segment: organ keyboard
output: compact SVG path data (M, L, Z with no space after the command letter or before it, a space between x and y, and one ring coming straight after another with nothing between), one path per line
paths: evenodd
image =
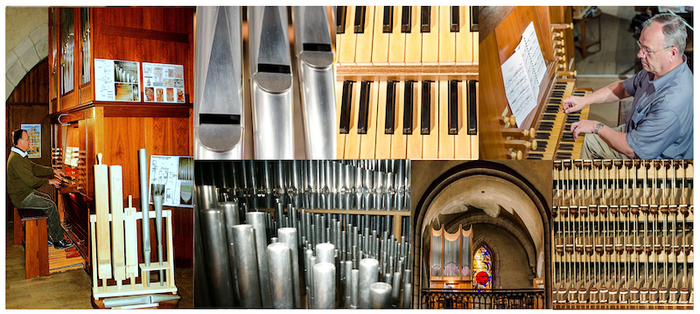
M588 117L588 108L573 114L560 113L562 100L572 95L584 95L592 91L588 89L576 89L575 84L576 71L564 71L572 68L574 60L569 60L570 52L565 48L570 46L572 24L559 24L554 22L563 8L559 7L489 7L482 10L482 25L486 26L480 30L482 38L480 45L482 59L481 63L482 101L490 105L481 108L479 115L482 133L479 150L483 159L563 159L578 158L584 137L574 140L570 128L571 123ZM523 121L518 125L506 97L501 66L514 52L526 28L532 21L546 65L546 72L538 90L537 105Z
M354 159L453 158L476 158L478 146L477 116L478 82L478 40L476 8L460 7L350 6L337 8L336 43L338 54L336 62L337 152L338 158Z
M298 158L335 159L335 103L333 77L333 45L326 7L290 7L292 22L288 21L287 7L200 7L197 11L197 33L194 117L195 159L289 159ZM240 49L247 46L247 51Z
M554 215L553 296L555 308L596 309L693 309L693 205L692 192L693 160L564 160L554 162Z

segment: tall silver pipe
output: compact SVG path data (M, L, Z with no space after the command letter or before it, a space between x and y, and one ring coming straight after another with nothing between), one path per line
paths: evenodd
M406 283L405 285L404 283L403 296L403 303L401 308L408 309L412 308L411 307L411 302L412 290L411 292L412 287L410 283Z
M316 257L310 255L309 259L309 263L308 267L309 273L309 282L308 284L310 292L308 299L308 304L309 304L311 308L315 308L316 304L315 297L316 299L315 281L314 277L315 279L314 267L317 263L317 261Z
M335 265L330 263L318 263L313 266L314 280L315 304L314 309L331 309L335 308L336 292L335 286L336 280Z
M385 182L384 173L380 171L375 171L374 188L373 192L374 196L374 208L378 210L383 209L385 204L384 203L383 195Z
M384 198L385 198L385 210L389 211L393 209L394 205L395 190L394 185L394 173L390 172L389 171L386 175L386 182Z
M283 228L278 230L279 242L286 244L290 248L291 252L292 274L292 290L294 301L294 308L301 308L300 289L299 266L299 262L298 245L297 247L298 239L297 241L298 236L297 229L293 228Z
M218 204L224 213L225 222L224 226L225 226L228 244L229 264L230 266L234 292L233 297L235 304L240 304L240 293L238 283L238 278L234 246L235 244L234 239L233 226L239 225L239 207L237 202L223 202Z
M391 295L392 287L390 284L381 282L376 282L371 284L369 288L370 292L370 307L373 309L386 309L391 308Z
M256 246L258 262L258 267L260 282L260 291L262 303L264 307L269 308L271 303L269 276L269 267L266 250L267 246L266 219L265 213L261 212L251 212L246 214L246 219L248 223L252 225L255 230Z
M324 208L328 209L332 209L334 204L333 199L334 172L332 162L329 160L325 160L324 163L326 179L325 180L324 192L325 206Z
M218 209L204 209L200 212L202 232L202 236L204 240L204 251L207 263L208 279L210 284L212 295L212 303L214 307L230 308L235 306L232 296L234 292L232 284L228 259L228 247L226 239L226 232L224 226L224 214L222 210Z
M232 227L233 241L232 247L234 251L236 271L237 271L241 305L244 308L262 308L262 303L260 289L260 282L256 249L254 226L246 224L244 225L236 225Z
M336 162L333 162L334 180L334 207L339 209L343 208L345 204L343 199L342 194L345 193L345 189L343 177L344 171L344 165L340 161Z
M272 304L275 309L291 309L294 305L293 289L288 288L293 285L292 274L292 268L291 251L289 247L286 243L274 243L267 246L268 261L270 266L269 271L270 275L269 279L271 287Z
M351 309L355 309L359 308L359 301L360 271L357 269L352 269L351 274L351 301L352 299L351 305Z
M313 250L307 248L304 252L304 268L305 290L307 298L307 305L310 309L312 306L312 301L311 297L312 295L313 283L311 279L312 278L311 257L313 257Z
M274 7L250 6L248 10L249 55L250 67L251 102L253 125L254 131L255 159L294 159L293 96L293 80L291 68L291 60L289 48L287 13L286 7Z
M373 206L372 198L372 194L374 187L374 176L373 172L369 169L365 169L364 172L363 197L364 207L363 205L364 210L370 210Z
M405 166L406 160L398 160L397 168L396 181L396 192L397 192L395 200L397 210L403 210L404 206L405 190L405 180L406 182L405 173Z
M138 153L139 159L139 171L140 191L141 209L143 217L141 225L142 227L142 232L143 252L144 262L147 267L150 266L151 245L150 238L150 225L149 202L149 195L148 191L149 187L148 178L148 162L146 149L139 149Z
M394 274L392 285L392 304L398 304L400 295L401 281L401 276L402 272L397 270Z
M378 274L378 261L375 259L361 259L359 268L360 274L360 300L359 305L361 309L369 309L371 305L370 300L370 291L369 289L371 284L377 282Z
M353 184L354 191L353 195L355 207L353 208L359 209L364 208L363 199L364 192L364 188L363 184L364 182L363 178L364 170L360 167L355 167Z
M351 309L352 307L352 271L353 271L352 266L352 261L346 261L344 262L345 268L345 301L344 305L345 309Z
M153 184L153 196L154 210L156 214L156 218L155 225L156 229L157 249L157 256L159 265L163 265L163 250L162 227L162 219L163 201L165 186L164 184ZM159 269L159 282L161 286L164 284L164 271Z

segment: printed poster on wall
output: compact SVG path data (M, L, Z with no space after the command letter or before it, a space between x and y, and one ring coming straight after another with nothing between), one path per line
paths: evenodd
M27 151L28 155L28 158L41 158L41 124L21 124L21 129L27 131L29 138L29 147Z
M180 65L149 63L143 62L143 69L144 95L144 102L185 103L184 80L184 67Z
M99 101L116 101L137 102L141 102L140 95L140 71L139 62L99 59L94 59L95 83L95 99Z
M193 203L192 199L193 193L193 186L194 158L185 156L169 156L151 155L150 160L149 185L149 192L151 203L153 193L154 185L164 185L162 189L164 197L163 206L186 207L193 207Z

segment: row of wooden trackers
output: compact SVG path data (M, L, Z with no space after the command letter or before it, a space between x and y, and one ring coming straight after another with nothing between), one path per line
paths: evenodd
M95 214L91 216L91 241L93 273L93 295L95 299L166 292L175 293L177 290L174 284L174 271L172 263L172 236L170 211L163 211L164 184L156 184L152 187L153 193L154 212L149 211L147 157L145 149L140 149L139 154L139 171L142 214L137 214L136 208L132 207L130 194L128 198L128 205L124 208L122 190L122 168L118 165L108 166L102 163L100 153L94 166L95 190ZM137 220L148 222L155 217L157 251L158 263L151 266L151 240L150 223L141 223L142 236L143 263L139 264ZM105 299L105 305L124 306L133 300ZM150 271L159 271L159 285L150 284ZM167 219L167 238L163 240L163 218ZM142 285L135 285L140 268ZM159 297L155 298L163 302L179 296L169 296L165 299ZM130 287L123 287L121 282L129 278ZM109 283L110 279L114 280L116 286ZM167 246L167 254L164 250L164 241Z
M592 308L665 309L693 307L693 234L694 208L692 198L692 160L595 160L554 161L554 208L553 212L554 258L553 274L554 278L553 295L556 308Z
M249 161L224 162L224 173L211 173L222 178L219 190L222 200L231 200L235 198L241 200L242 205L252 210L262 208L272 209L278 203L284 206L290 204L297 208L316 209L354 209L367 210L374 209L388 211L394 210L405 211L410 210L410 163L406 160L356 160L340 161L318 160L270 161Z
M290 51L287 7L247 7L247 24L242 20L242 7L198 7L195 55L195 98L194 103L195 159L242 159L245 147L251 147L245 141L245 123L246 112L245 89L249 88L254 154L255 159L295 159L294 99L300 98L304 128L306 157L312 159L334 159L336 148L334 127L336 123L333 63L334 57L329 24L325 7L295 7L290 7L294 33L294 52ZM295 95L295 81L299 82L299 95ZM243 65L244 55L249 60L247 70ZM242 52L247 37L248 54ZM292 52L297 62L292 65ZM244 71L250 75L244 80ZM293 77L293 73L298 73L298 79ZM241 29L248 29L247 35Z
M274 216L267 212L242 212L238 202L219 202L215 186L198 186L199 204L198 208L199 222L201 228L204 263L197 264L206 270L195 270L206 275L205 297L210 306L218 308L312 308L319 309L342 308L390 308L394 306L408 308L411 296L410 268L409 219L402 220L404 234L398 239L387 230L379 220L390 218L386 216L372 216L378 223L365 225L364 231L352 222L363 221L362 215L314 214L288 206L285 211L280 203Z

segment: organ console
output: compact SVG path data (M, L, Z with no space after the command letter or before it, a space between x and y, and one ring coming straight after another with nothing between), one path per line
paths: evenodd
M584 138L575 141L570 130L571 123L588 117L588 108L576 113L565 114L559 112L562 110L561 101L572 95L584 95L592 91L588 89L576 88L571 29L570 19L565 19L567 7L484 7L481 12L480 47L481 62L480 67L482 95L479 116L481 124L480 158L485 159L574 159L579 157ZM506 96L501 66L514 52L525 29L532 21L546 65L546 73L538 88L537 105L521 123L516 125L514 116Z
M365 159L478 158L478 137L477 114L479 53L478 48L478 7L456 6L338 6L336 10L336 46L337 50L336 71L337 157L347 159Z
M200 7L197 11L196 75L194 113L195 159L292 159L296 158L335 159L335 103L333 77L333 46L327 8L323 7ZM288 9L292 20L288 20Z
M553 289L554 309L693 309L693 293L693 164L692 160L554 160L554 194L553 227L554 245Z

